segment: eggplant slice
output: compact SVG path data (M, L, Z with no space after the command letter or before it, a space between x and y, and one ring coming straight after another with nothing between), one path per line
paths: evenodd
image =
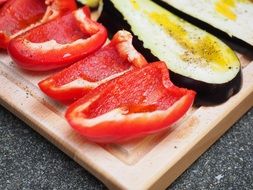
M149 0L104 0L104 5L102 14L99 20L114 33L120 29L125 29L132 32L134 36L133 44L150 62L158 59L165 62L169 69L172 82L178 86L195 90L197 93L197 105L212 105L224 102L230 97L239 91L242 83L241 70L240 62L234 52L225 44L217 38L176 16L170 12Z
M253 46L253 3L249 0L189 0L153 0L166 8L170 6L188 15L206 23L226 33L231 37L235 37Z

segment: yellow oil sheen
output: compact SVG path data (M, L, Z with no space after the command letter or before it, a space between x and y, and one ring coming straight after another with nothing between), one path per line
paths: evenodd
M234 0L220 0L220 2L222 2L232 7L235 7L236 3L236 1Z
M197 64L199 62L201 62L197 59L202 58L206 60L206 62L212 62L212 65L208 65L215 71L223 71L228 69L227 65L229 57L231 57L231 53L229 48L227 48L227 49L225 54L224 52L224 48L223 46L223 50L218 43L214 40L213 39L211 35L207 34L197 39L191 40L187 32L184 28L174 21L173 21L169 18L167 14L152 12L153 13L149 13L149 16L152 21L158 24L183 47L188 50L182 57L185 61L193 62ZM226 57L226 52L230 54ZM196 61L191 61L194 59ZM235 60L231 60L232 62Z
M235 13L234 12L234 8L236 5L235 0L218 0L215 5L215 10L219 13L226 17L227 18L231 20L236 20L237 17Z
M139 10L140 6L139 5L136 1L137 0L130 0L131 3L134 8L134 9Z
M175 40L176 40L179 45L185 49L185 52L181 54L181 59L191 64L195 64L201 67L208 67L215 71L222 72L228 70L230 66L227 65L229 64L238 62L237 58L234 54L232 50L228 47L221 46L216 39L207 33L197 38L192 39L189 34L186 30L184 26L186 22L167 11L163 9L159 8L153 9L143 9L141 4L146 2L142 0L130 0L132 7L136 10L141 12L147 16L153 22L157 24L170 36ZM235 7L236 5L236 0L223 0L218 0L227 6L226 8ZM246 0L237 0L245 2ZM231 18L234 17L230 15ZM205 60L203 63L203 59Z
M215 10L219 13L226 17L227 18L231 20L236 20L237 16L235 13L235 9L238 3L252 3L248 0L217 0L217 2L215 4Z

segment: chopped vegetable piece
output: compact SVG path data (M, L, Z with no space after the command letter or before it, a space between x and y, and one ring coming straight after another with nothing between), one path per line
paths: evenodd
M253 24L252 20L253 10L253 0L217 0L213 1L201 0L195 1L197 0L154 0L158 3L164 7L170 9L175 8L179 14L185 13L184 16L186 18L186 13L189 19L189 15L194 24L200 24L205 27L205 29L215 32L214 28L218 29L223 32L228 34L231 38L232 36L242 40L247 43L253 46ZM193 16L196 19L192 19ZM198 21L202 21L201 23Z
M10 40L11 39L41 24L54 19L76 9L76 4L74 0L63 1L59 0L8 0L3 6L0 11L0 48L6 48Z
M8 0L0 0L0 6L6 2Z
M147 64L147 63L144 57L136 51L132 45L132 37L130 33L126 31L118 31L114 36L110 43L93 54L74 64L67 68L40 82L39 86L44 93L53 98L61 101L65 103L74 101L80 98L86 94L92 89L109 80L123 74L134 66L135 67L141 67Z
M241 65L234 51L216 37L178 17L169 11L161 7L150 0L135 0L131 1L113 0L104 0L104 6L100 21L113 32L121 28L132 31L135 37L133 43L145 57L150 62L149 56L154 62L154 58L164 61L170 70L171 79L175 85L195 90L197 93L197 103L201 105L211 105L221 103L225 101L240 90L242 81L241 72ZM117 18L117 22L110 22L113 18Z
M166 65L162 62L156 62L143 67L134 69L121 76L101 85L93 90L85 96L77 101L69 107L66 113L66 117L70 125L81 134L91 141L102 142L115 142L127 140L160 131L166 129L184 115L191 106L194 100L195 92L190 90L176 87L171 83Z
M39 26L11 40L8 47L8 51L13 60L21 67L28 70L39 70L43 71L66 66L84 58L91 53L99 49L103 45L107 38L107 30L100 24L92 20L87 15L87 7L77 10Z

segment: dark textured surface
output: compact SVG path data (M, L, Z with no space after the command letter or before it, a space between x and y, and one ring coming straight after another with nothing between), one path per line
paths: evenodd
M21 121L14 116L0 105L0 189L8 189L12 190L19 189L106 189L103 184L59 150ZM237 189L235 190L244 189L253 190L253 109L252 109L238 122L214 145L203 155L180 177L170 186L170 190L178 189L182 190L195 189Z

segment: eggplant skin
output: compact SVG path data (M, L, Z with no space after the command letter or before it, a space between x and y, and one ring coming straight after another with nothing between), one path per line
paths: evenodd
M232 96L240 91L242 84L242 73L240 68L239 71L235 77L231 80L225 83L218 84L208 83L202 81L187 77L169 70L171 81L177 86L195 90L197 94L194 105L199 106L211 106L215 105L220 104L226 101ZM133 44L136 49L143 54L146 59L150 62L160 60L156 56L151 53L151 50L143 47L143 43L133 32L129 23L125 20L123 15L114 7L113 3L109 0L104 0L104 4L102 13L98 21L105 25L109 31L109 33L113 34L122 29L127 30L134 36L133 40ZM152 35L149 36L152 37Z
M169 70L170 74L170 78L173 83L178 86L191 89L197 92L197 95L194 104L196 106L211 106L215 105L220 104L226 101L232 96L240 91L242 84L242 75L241 68L238 73L235 78L234 78L230 81L226 83L220 84L214 84L206 83L202 81L195 80L191 78L180 75Z
M228 42L233 42L229 45L237 44L238 45L234 47L240 46L240 48L238 51L243 48L247 50L250 49L252 52L253 50L253 46L239 38L238 37L229 35L227 32L223 31L220 29L216 28L210 24L207 23L199 19L181 11L182 10L177 9L174 7L161 0L151 0L154 2L168 10L174 14L185 20L190 23L191 23L196 26L197 26L203 30L205 30L214 35Z
M151 0L154 2L168 10L173 13L193 24L200 27L205 30L216 35L220 35L224 38L235 41L235 42L240 44L244 46L253 47L253 40L252 35L248 36L250 35L248 34L252 34L252 28L247 35L241 31L248 30L246 31L250 30L247 26L250 22L250 16L244 14L248 13L251 14L252 12L252 5L246 6L250 9L248 11L247 9L241 10L237 10L236 17L240 16L242 19L244 16L244 20L239 20L245 24L234 23L234 21L230 23L229 23L230 19L226 18L227 23L223 23L225 22L217 15L217 22L218 22L222 21L223 25L227 24L231 27L228 28L208 19L207 20L208 14L204 17L196 14L194 14L194 10L193 9L190 13L187 9L184 10L180 9L180 6L173 6L173 2L168 1L164 0ZM241 2L238 0L232 2L236 3L235 4L235 8L237 6L236 4ZM179 1L177 5L182 5ZM203 12L208 11L204 8ZM208 13L212 15L209 16L213 16L211 13ZM251 0L251 5L253 1ZM211 6L213 5L208 5Z
M131 29L131 27L124 18L122 14L118 11L110 1L111 0L103 0L103 10L98 20L98 22L102 23L107 29L109 33L109 37L112 38L113 35L118 31L123 29L128 31L132 34L133 38L133 45L137 50L143 54L148 62L152 62L159 61L159 60L156 56L152 54L150 50L146 48L144 48L143 43L142 41L138 39L138 38L133 32Z

